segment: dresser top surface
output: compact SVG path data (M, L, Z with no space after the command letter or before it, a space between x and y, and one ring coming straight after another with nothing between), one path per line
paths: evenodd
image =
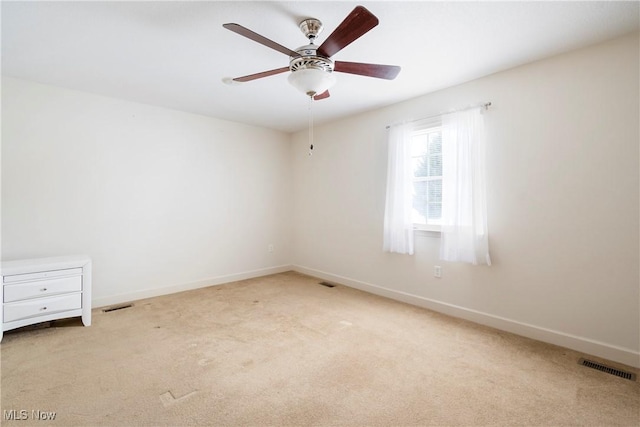
M85 267L91 263L91 258L86 255L70 255L66 256L15 260L11 261L3 261L1 264L1 273L3 276L41 271Z

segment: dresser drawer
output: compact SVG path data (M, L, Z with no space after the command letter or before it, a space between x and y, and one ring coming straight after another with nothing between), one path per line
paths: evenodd
M52 297L40 298L17 302L4 304L4 322L9 322L32 317L82 308L82 302L81 293Z
M3 283L12 283L30 280L40 280L61 277L67 276L82 275L83 273L82 268L72 268L70 269L66 269L47 271L36 272L32 273L18 274L3 276Z
M80 291L82 290L82 276L77 276L58 279L31 282L20 284L4 286L4 303L34 298L51 296L66 293Z

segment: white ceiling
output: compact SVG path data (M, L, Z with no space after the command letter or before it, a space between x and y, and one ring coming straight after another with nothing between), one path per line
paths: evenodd
M634 2L329 2L319 1L299 2L2 2L2 73L9 76L291 132L305 128L308 121L308 98L288 84L286 73L234 86L223 84L224 77L236 77L287 66L289 57L224 29L222 23L235 22L293 50L308 43L298 28L298 22L307 17L319 18L326 26L316 43L321 43L357 4L362 4L380 19L379 25L334 56L334 60L402 65L401 74L393 81L336 73L338 82L331 90L331 97L314 103L315 122L319 123L401 101L539 59L639 30L639 2Z

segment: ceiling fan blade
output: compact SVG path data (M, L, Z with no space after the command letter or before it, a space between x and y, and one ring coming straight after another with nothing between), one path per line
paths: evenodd
M296 52L289 49L273 41L250 30L238 24L234 23L227 23L222 26L227 29L250 39L261 44L285 54L292 57L298 57L301 55Z
M314 96L313 99L317 101L318 100L326 99L326 98L330 97L330 94L328 90L326 90L326 91L320 94Z
M327 57L332 56L373 28L378 25L379 21L374 15L362 6L357 6L344 20L322 44L317 51L321 55Z
M354 62L334 61L334 71L384 79L393 80L397 76L401 69L401 66L396 66L376 64L358 63Z
M233 78L233 81L240 82L246 82L265 77L289 71L289 67L284 67L276 69L262 72L241 77Z

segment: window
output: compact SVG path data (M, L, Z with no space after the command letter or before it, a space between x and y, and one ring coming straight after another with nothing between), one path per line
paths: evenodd
M439 231L442 220L442 133L440 125L433 125L421 127L413 131L411 137L411 160L413 175L412 221L416 229Z
M389 148L385 210L383 229L383 251L404 254L414 254L414 230L437 231L440 238L440 256L442 260L454 262L468 262L474 264L491 264L488 248L488 234L486 212L485 163L485 141L482 111L479 106L443 115L436 119L432 118L389 126Z

